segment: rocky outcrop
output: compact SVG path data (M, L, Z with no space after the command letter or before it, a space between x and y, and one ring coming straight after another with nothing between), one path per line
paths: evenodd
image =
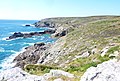
M46 81L44 77L42 76L31 75L21 69L17 67L15 68L10 69L0 72L0 81Z
M71 30L71 25L67 25L69 24L67 22L69 21L62 23L64 21L58 22L57 23L58 20L57 19L53 20L55 19L51 20L50 18L50 21L48 17L48 19L44 19L40 21L35 23L35 26L38 27L44 27L55 28L56 30L56 32L51 36L56 37L61 37L66 35L69 31L70 28Z
M27 33L15 32L12 36L8 36L10 37L5 40L8 40L20 37L26 38L34 36L39 36L45 34L51 34L55 33L55 30L51 30L53 29L49 30L51 29L47 30L46 30L42 32L33 32Z
M49 22L45 21L46 22L38 21L40 22L36 22L35 25L37 27L47 27L54 28L56 25L57 24L53 22Z
M27 64L36 64L37 62L40 58L45 52L45 50L47 50L50 46L50 44L45 45L44 43L38 43L34 44L34 46L26 47L24 52L19 54L17 57L16 56L13 62L17 62L16 63L15 67L25 68L23 67Z
M60 70L50 70L50 73L49 74L55 77L65 76L70 78L74 78L74 75L70 73Z
M115 59L108 61L98 65L97 67L92 67L87 70L81 78L81 80L79 81L120 81L120 76L119 78L120 74L120 61Z
M50 72L40 76L34 75L32 75L22 70L21 68L16 67L14 68L13 68L0 72L0 81L51 81L48 79L53 78L57 77L56 78L55 81L59 81L63 79L57 78L62 76L70 78L74 78L74 75L64 71L60 70L50 70Z
M44 52L46 54L42 54L40 58L37 63L40 64L45 64L56 63L56 60L61 56L67 55L63 52L65 51L61 51L61 49L65 43L66 41L63 39L66 37L61 37L61 38L57 40L54 44L51 44L49 48Z

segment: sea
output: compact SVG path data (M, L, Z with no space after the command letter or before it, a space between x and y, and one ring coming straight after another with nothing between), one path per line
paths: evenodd
M2 71L8 69L9 69L15 65L16 64L12 62L15 57L19 54L24 51L24 48L29 46L34 45L34 43L40 42L49 43L54 43L54 42L56 39L51 38L51 35L50 34L46 34L39 36L35 36L28 38L18 38L10 40L6 40L6 38L7 38L16 32L20 32L24 33L29 32L37 32L44 31L50 28L44 27L37 28L33 26L27 27L29 26L23 26L26 24L32 24L38 21L36 20L0 20L0 71Z

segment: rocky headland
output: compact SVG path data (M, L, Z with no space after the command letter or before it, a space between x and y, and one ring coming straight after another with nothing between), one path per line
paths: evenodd
M119 74L120 76L119 68L120 60L119 62L120 54L120 17L118 16L94 16L90 17L70 17L56 18L52 18L44 19L34 24L37 27L48 27L53 28L55 29L54 33L50 33L53 34L50 36L55 37L59 38L58 39L55 43L51 44L39 43L37 43L32 46L25 48L27 50L17 56L17 57L12 61L16 63L15 67L10 70L7 70L0 73L1 77L0 76L1 80L15 81L26 81L30 79L32 76L31 81L83 81L120 81ZM18 76L13 73L13 75L8 71L12 71L11 70L16 72L16 69L18 69ZM24 76L19 73L25 74L26 77L22 77ZM39 79L34 79L37 77ZM4 72L6 73L8 74L4 74ZM19 79L17 78L21 78L21 80ZM8 76L10 77L5 77Z
M46 30L42 32L32 32L28 33L16 32L12 35L7 38L6 40L9 40L21 37L26 38L34 36L39 36L45 34L51 34L55 33L55 30L53 29L49 29L47 30Z

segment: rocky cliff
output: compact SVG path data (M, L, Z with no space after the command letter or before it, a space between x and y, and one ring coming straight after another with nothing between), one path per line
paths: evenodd
M97 65L102 63L111 59L119 59L120 57L120 17L118 16L94 16L92 17L84 17L56 18L52 18L44 19L40 21L35 23L36 28L37 27L46 27L55 28L55 32L56 33L52 34L52 37L58 37L58 40L53 44L49 44L39 43L27 48L26 47L26 51L18 55L14 60L14 62L18 63L15 65L22 68L26 71L31 74L40 75L42 75L46 73L49 73L51 69L57 69L65 71L73 74L74 75L74 79L69 78L64 76L56 77L49 79L52 81L57 78L61 81L80 81L80 77L82 81L95 81L93 80L86 80L89 76L89 72L88 68L92 67L96 67ZM94 74L89 77L94 77L94 75L96 75L95 77L96 79L99 74L99 73L94 72ZM116 61L114 64L116 67L118 64ZM103 81L111 81L111 79L107 80L107 79ZM86 79L81 78L82 75ZM109 62L108 64L105 66L109 66ZM34 65L34 64L38 64L39 65ZM115 78L119 73L114 77ZM118 80L120 79L115 79Z

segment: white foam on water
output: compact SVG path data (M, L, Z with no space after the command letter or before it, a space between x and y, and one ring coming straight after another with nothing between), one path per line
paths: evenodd
M5 58L0 65L0 67L2 67L2 69L0 69L0 71L2 71L8 69L9 69L15 66L16 63L13 63L14 58L19 54L25 51L24 47L20 52L17 52L12 50L10 51L15 53L11 55L10 56Z
M16 32L11 32L8 34L14 34Z
M29 32L20 32L24 34L27 33L31 33Z
M21 37L16 38L7 40L5 41L11 41L19 39L24 39Z
M36 44L34 43L23 43L26 44L31 45L29 46Z
M42 40L46 37L43 36L41 36L40 40Z
M16 51L12 50L7 50L4 52L9 52L16 53Z
M7 37L3 38L1 39L4 40L8 39L8 37Z
M0 47L0 52L5 52L4 48Z

